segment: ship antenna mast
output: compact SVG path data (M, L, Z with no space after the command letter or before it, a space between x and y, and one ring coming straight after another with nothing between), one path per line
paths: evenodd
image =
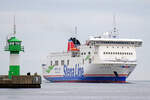
M14 37L16 33L16 28L15 19L15 15L14 18L14 22L13 29L14 27L13 32Z
M77 26L75 26L75 38L77 38Z
M113 18L113 36L114 38L118 37L119 33L118 35L118 30L116 26L116 17L114 13Z
M113 30L114 28L113 32L116 33L116 25L115 14L113 17L113 23L114 27Z
M75 26L75 33L77 36L77 26Z
M76 38L75 40L75 43L77 43L77 40L76 41L77 38L77 26L75 26L75 31L74 36L75 34L74 38Z
M75 29L72 35L73 35L74 38L77 38L77 26L75 26Z

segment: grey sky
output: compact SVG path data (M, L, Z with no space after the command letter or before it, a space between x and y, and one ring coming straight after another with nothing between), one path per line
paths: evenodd
M74 31L74 26L78 26L78 37L83 43L87 39L89 35L100 35L104 32L112 30L112 17L115 12L117 20L117 27L119 28L120 36L126 38L141 38L144 42L142 48L138 48L137 51L138 65L134 71L129 78L130 79L145 80L150 79L150 69L149 64L150 52L149 54L150 47L149 45L150 41L149 36L150 38L150 19L149 21L150 15L150 0L0 0L0 60L1 58L0 65L1 67L0 74L8 74L9 58L9 53L3 51L3 45L8 34L12 33L13 29L13 17L15 14L16 18L17 32L17 37L22 40L25 47L25 52L21 54L21 73L24 74L29 71L33 73L37 72L41 74L42 70L40 66L41 64L41 58L45 57L49 52L58 51L65 51L67 46L67 40L71 35Z

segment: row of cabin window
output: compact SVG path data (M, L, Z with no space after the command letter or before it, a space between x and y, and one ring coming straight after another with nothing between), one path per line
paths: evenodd
M135 44L135 42L125 42L117 41L119 42L115 41L96 41L93 43L97 44L101 43L102 44Z
M133 55L133 53L131 52L103 52L103 54L110 54L123 55Z
M58 66L59 65L59 61L57 60L55 60L54 65L52 60L50 63L50 65L53 66L53 65ZM65 63L64 60L61 60L61 64L62 66L66 64ZM89 63L92 63L92 61L90 57L89 59ZM69 65L69 60L67 60L67 65ZM84 58L83 60L83 65L84 63Z
M53 64L53 61L50 62L50 65L53 66L53 65L58 66L59 65L59 61L57 60L55 60ZM65 65L65 61L63 60L61 60L61 65ZM67 65L69 65L69 60L67 60Z
M86 52L83 53L82 51L81 55L86 55ZM92 52L88 52L89 56L91 53Z

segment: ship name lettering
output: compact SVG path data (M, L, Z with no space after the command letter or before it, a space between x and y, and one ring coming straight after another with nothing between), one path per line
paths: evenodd
M82 77L84 73L83 67L79 67L79 64L76 64L75 67L71 68L68 68L65 64L64 67L64 76L67 77Z

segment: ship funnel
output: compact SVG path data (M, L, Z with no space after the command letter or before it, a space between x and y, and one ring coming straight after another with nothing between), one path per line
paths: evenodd
M68 52L72 50L72 48L75 48L75 46L72 40L69 39L68 42L68 49L67 50Z
M68 52L71 51L78 51L80 50L76 47L80 46L80 42L75 38L70 38L68 41L68 46L67 50Z

